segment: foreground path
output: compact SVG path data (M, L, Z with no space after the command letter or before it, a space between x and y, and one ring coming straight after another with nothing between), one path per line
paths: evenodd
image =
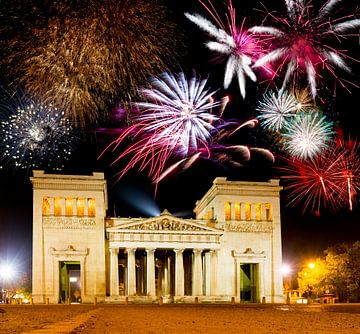
M18 305L0 306L6 312L0 314L0 333L29 333L33 334L56 333L80 334L105 333L175 333L179 334L194 333L238 333L245 332L246 334L259 333L360 333L360 305L295 306L281 305L263 305L259 304L245 305L241 304L233 305L138 305L130 304L128 305L100 305L96 306L86 305L36 305L32 306Z

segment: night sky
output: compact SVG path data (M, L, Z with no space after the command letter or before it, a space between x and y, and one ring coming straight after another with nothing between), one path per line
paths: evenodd
M113 158L109 153L102 159L97 158L112 137L108 134L98 131L93 126L84 130L84 139L73 153L71 161L66 165L64 173L79 173L86 174L95 171L104 171L108 182L109 196L109 205L108 216L151 216L167 209L173 214L184 217L192 217L196 200L200 199L211 185L214 178L218 176L226 176L231 179L263 181L278 175L274 167L261 157L255 157L241 169L224 168L213 162L201 161L186 171L175 173L159 184L156 196L154 199L154 187L144 173L133 170L120 180L114 176L121 167L121 163L109 168ZM325 248L335 243L360 240L360 210L357 202L352 213L345 209L337 213L323 211L320 216L302 213L302 207L290 208L286 206L286 194L283 190L281 199L282 209L283 261L296 266L303 260L319 256ZM23 270L29 271L31 266L32 224L32 191L29 179L31 172L8 169L0 170L0 259L14 259ZM203 44L209 39L207 35L184 17L184 10L208 17L205 11L196 0L167 1L172 17L179 27L179 39L182 45L179 49L179 62L174 72L182 70L191 74L193 70L205 77L209 74L209 86L214 89L221 88L224 64L214 63L212 53ZM339 88L336 93L336 97L327 98L323 106L346 134L354 138L359 136L358 123L353 119L358 118L358 96L360 92L359 88L352 88L352 95ZM260 85L247 80L247 97L244 102L239 94L236 79L227 91L220 89L216 96L230 95L230 101L223 118L238 118L244 121L255 115L255 105L266 89L266 85ZM262 133L260 128L243 132L237 140L259 147L272 148L271 140ZM261 8L261 4L249 0L235 1L234 5L237 9L238 20L250 14L248 25L254 24L258 14L254 15L253 7ZM359 59L359 39L355 37L346 41L344 48L348 48L353 58ZM353 81L359 83L359 63L348 62L353 71ZM276 9L276 5L281 1L262 1L269 8ZM115 127L110 121L98 126ZM332 82L321 82L321 84L332 86ZM281 11L286 10L281 6Z

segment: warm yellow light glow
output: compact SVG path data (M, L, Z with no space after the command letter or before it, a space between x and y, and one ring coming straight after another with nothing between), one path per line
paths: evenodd
M77 198L77 216L84 216L84 204L85 202L84 198Z
M315 263L312 262L308 264L308 266L310 269L314 269L315 267Z
M225 205L225 220L231 220L231 206L230 202L226 202Z
M237 221L241 220L241 204L239 203L235 203L234 208L235 206L235 220L239 220Z
M255 206L255 217L256 221L260 221L261 219L261 203L257 203Z
M94 217L96 212L95 205L95 199L91 198L89 198L88 201L88 216L90 216Z
M50 215L50 202L49 198L45 197L43 198L42 209L42 214L45 215Z
M14 278L15 276L15 271L11 265L9 264L1 264L0 269L0 278L6 281L8 281Z
M72 216L73 214L73 198L66 198L65 200L66 216Z
M251 205L250 203L246 203L245 206L245 218L247 221L251 220Z
M272 205L270 203L266 203L265 205L266 215L266 219L267 221L271 221L272 219Z
M54 198L54 215L57 216L61 216L62 214L62 205L61 201L62 202L61 198Z

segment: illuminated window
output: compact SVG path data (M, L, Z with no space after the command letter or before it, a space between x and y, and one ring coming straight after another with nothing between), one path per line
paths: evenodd
M76 202L77 210L77 216L84 216L84 209L85 199L83 198L77 198L77 204Z
M73 214L73 198L66 198L65 201L65 212L66 216L72 216Z
M270 203L266 203L265 207L266 213L266 219L267 221L271 221L272 219L272 205Z
M245 218L247 221L251 220L251 205L250 203L246 203L245 206Z
M95 199L91 198L89 198L88 201L88 216L90 216L94 217L95 215Z
M261 203L257 203L255 206L255 217L256 221L261 221Z
M50 199L46 197L44 199L43 197L42 210L42 214L45 215L50 215Z
M54 215L57 216L61 216L62 214L62 199L60 198L54 198Z
M231 220L231 204L230 202L226 202L225 205L225 220Z
M239 203L235 203L234 208L235 206L235 220L241 220L241 204Z

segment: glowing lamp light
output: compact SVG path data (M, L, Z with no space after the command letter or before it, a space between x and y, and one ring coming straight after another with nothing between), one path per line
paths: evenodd
M308 268L313 269L315 268L315 263L309 263L308 266Z
M0 276L3 280L8 281L14 278L14 277L16 273L14 269L11 265L7 264L2 264L0 268Z
M282 267L281 272L282 270L282 275L284 276L288 276L292 271L291 267L288 265L284 264Z
M70 277L69 281L70 279L70 282L77 282L78 278L77 280L77 277Z

